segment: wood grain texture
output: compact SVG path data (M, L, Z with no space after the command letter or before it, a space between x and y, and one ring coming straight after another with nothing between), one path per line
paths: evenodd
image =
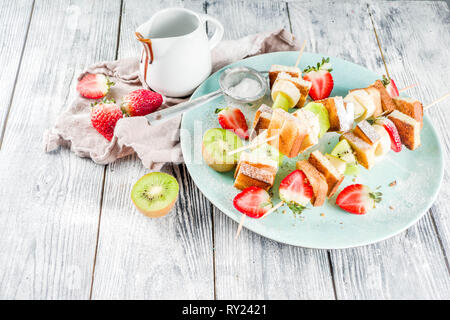
M428 2L424 5L411 3L407 6L379 4L375 3L371 6L376 27L380 29L379 33L385 56L393 77L397 82L399 87L414 83L419 83L417 87L405 92L409 95L417 98L427 104L450 91L450 49L450 10L444 1ZM450 99L447 99L426 112L431 118L441 140L445 159L445 170L443 184L438 197L431 210L447 253L450 254L450 209L447 205L450 201L450 164L449 160L450 148L450 132L448 128L450 117L448 110L450 106ZM400 34L394 31L399 29L404 31Z
M163 171L175 176L180 183L180 194L176 206L168 216L157 219L147 218L136 211L130 199L130 194L133 183L148 172L136 157L128 157L108 166L105 185L97 260L92 295L94 299L212 299L214 295L214 284L211 205L201 194L190 178L184 165L168 165ZM183 6L201 13L203 9L203 2L177 1L143 1L124 1L119 50L119 57L138 56L141 51L141 47L133 36L136 27L150 18L153 13L162 8L173 6Z
M441 281L442 277L447 277L446 267L430 217L426 216L415 226L400 235L389 240L365 247L347 250L330 251L337 295L337 299L427 298L445 296L448 291L447 280ZM314 7L307 7L302 3L289 3L289 8L294 31L305 30L309 33L314 35L311 42L316 51L329 53L365 66L381 74L384 73L384 67L376 40L366 3L357 4L349 1L328 5L327 14L320 10L321 4L316 2ZM308 17L311 21L293 20L293 16ZM406 29L403 34L398 37L406 37ZM389 51L395 50L395 42L392 47ZM347 17L339 20L335 17ZM398 28L395 33L399 34Z
M394 3L376 2L370 3L370 8L376 28L390 73L399 87L414 83L419 83L418 87L406 92L411 96L417 98L425 103L432 101L450 90L450 53L448 49L450 44L450 11L445 2L438 1ZM450 295L448 261L442 253L441 243L448 258L450 239L450 224L448 204L450 200L449 167L448 155L450 148L450 138L448 127L450 117L445 108L450 106L450 101L446 100L427 112L432 120L441 140L444 149L445 165L444 180L439 194L435 203L428 214L415 226L408 231L408 237L418 238L422 242L426 242L426 247L409 258L411 264L417 266L423 266L425 272L419 269L414 275L410 275L411 283L406 285L415 290L404 289L408 297L437 298L448 299ZM438 232L436 237L436 227Z
M400 235L389 240L365 247L347 250L330 251L332 262L336 291L338 299L425 298L446 296L448 292L448 278L441 281L442 277L447 277L446 267L430 217L426 216L415 226ZM365 66L381 74L385 71L371 22L368 13L367 3L358 3L348 1L330 4L324 15L321 2L306 7L304 3L289 3L289 7L293 28L296 33L302 30L312 35L310 39L315 52L326 52L346 59ZM397 27L395 33L399 34L399 38L407 37L406 28L401 35ZM388 48L388 52L395 50L397 42L392 42L392 48ZM295 15L304 19L294 20ZM335 17L347 17L339 20ZM394 4L385 4L389 7Z
M50 154L44 153L42 146L42 135L45 129L53 124L56 118L75 93L74 78L87 64L104 59L110 59L114 56L119 9L119 1L78 1L76 5L69 1L38 0L35 4L32 20L0 155L0 299L88 299L90 287L101 192L103 168L86 159L78 158L66 150Z
M334 299L331 275L326 251L306 249L280 244L243 229L238 239L234 240L237 224L218 209L214 207L214 226L217 298L222 299ZM207 8L208 14L218 17L226 27L225 38L233 39L257 32L267 31L282 27L290 28L285 2L263 1L210 1Z
M25 42L32 11L33 1L25 0L16 1L12 2L7 0L0 0L0 64L3 70L0 74L0 133L3 131L14 88L16 77L18 73L21 56ZM1 133L0 135L0 146L1 144Z

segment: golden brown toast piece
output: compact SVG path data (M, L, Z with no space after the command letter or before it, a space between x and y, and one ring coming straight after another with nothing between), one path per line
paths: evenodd
M339 186L342 182L345 176L341 174L338 171L330 162L319 150L314 150L310 155L308 162L312 165L325 177L328 187L327 196L332 197L337 190Z
M421 123L421 129L423 126L423 106L421 102L417 100L411 98L399 97L394 97L393 100L395 104L396 110L397 110L409 116L417 121Z
M359 122L356 126L353 131L358 137L362 139L369 144L372 145L376 144L381 138L380 136L374 128L365 120Z
M306 160L302 160L297 162L296 167L299 170L303 171L305 174L313 189L314 196L311 200L312 206L322 206L325 202L328 191L328 185L325 177L311 164Z
M243 152L235 172L235 181L234 186L241 190L251 186L256 186L268 191L273 185L278 168L278 164L276 161L266 158L259 157L247 152Z
M311 88L312 84L310 81L304 80L300 77L294 77L292 76L288 73L284 72L280 72L275 80L279 80L284 79L289 81L295 85L299 91L300 93L300 98L295 107L302 108L308 96L310 88Z
M263 131L268 129L270 122L272 116L273 110L272 108L264 104L263 103L257 111L256 110L255 116L252 127L252 132L250 136L251 141L252 140Z
M320 130L320 127L317 116L314 115L310 110L300 109L295 112L291 114L298 119L302 127L306 128L307 133L303 140L300 149L300 153L319 143L318 135Z
M342 97L337 96L335 97L331 97L326 99L314 101L323 104L326 108L328 112L330 125L329 131L342 132L350 130L353 124L353 114L350 114L347 110L347 105L344 101Z
M395 125L399 134L401 141L408 149L413 150L420 146L421 142L420 141L420 135L421 127L420 122L409 116L395 109L388 117Z
M383 113L387 114L391 112L395 109L395 104L392 98L384 86L381 80L377 80L368 88L373 88L377 89L380 94L381 99L381 103L383 111Z
M290 75L290 76L298 78L301 77L301 70L297 67L292 66L276 65L272 65L269 70L269 75L270 87L271 89L280 72L284 72Z
M367 170L373 167L375 163L375 156L376 144L372 145L368 143L359 137L353 132L347 132L340 136L340 140L345 139L348 141L353 150L356 154L356 156L358 163L365 167Z
M299 123L298 119L282 109L275 109L273 113L269 127L267 131L267 137L269 138L278 134L278 138L270 141L268 143L279 150L283 154L290 158L296 157L300 151L303 140L307 134L307 129Z

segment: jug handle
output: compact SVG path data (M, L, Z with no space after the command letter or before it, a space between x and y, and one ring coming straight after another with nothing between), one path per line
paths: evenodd
M202 14L202 19L203 17L204 22L211 22L215 27L215 31L213 35L209 40L209 47L211 51L222 39L224 34L224 28L222 24L216 19L208 15Z

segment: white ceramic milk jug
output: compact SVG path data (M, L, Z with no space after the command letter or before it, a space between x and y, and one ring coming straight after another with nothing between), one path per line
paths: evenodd
M183 8L168 8L154 14L151 19L137 28L136 35L144 47L141 58L140 71L148 86L155 91L170 97L182 97L190 94L211 74L211 51L222 39L224 30L222 24L212 17L194 12ZM206 20L215 26L215 34L208 40L205 24Z

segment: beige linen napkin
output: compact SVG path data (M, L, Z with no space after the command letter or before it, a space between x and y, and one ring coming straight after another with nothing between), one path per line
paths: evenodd
M163 126L150 126L144 117L123 118L118 121L113 139L110 143L91 126L90 113L92 100L78 96L69 106L67 110L58 118L55 125L44 132L44 146L46 152L51 152L62 146L68 147L77 155L81 157L89 157L95 162L101 164L108 164L119 158L136 153L141 160L144 166L152 170L160 170L163 165L168 162L179 163L183 161L179 139L179 128L181 117L165 122ZM222 41L212 52L213 71L241 59L259 54L278 51L294 51L299 50L298 42L291 33L282 28L274 31L252 35L236 40ZM144 87L139 76L139 58L127 58L115 61L103 62L88 67L79 79L86 73L103 73L116 83L108 95L119 101L121 97L134 90ZM185 100L165 97L161 108L166 108Z

